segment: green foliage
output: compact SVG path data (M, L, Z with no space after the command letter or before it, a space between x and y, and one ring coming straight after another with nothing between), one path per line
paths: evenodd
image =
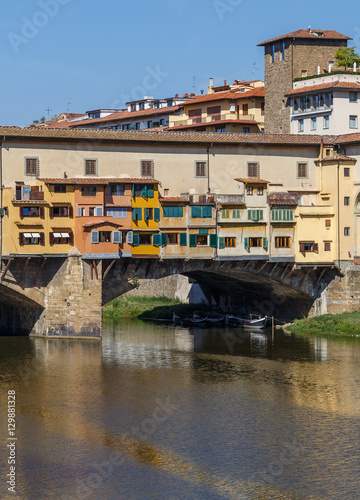
M329 73L323 73L319 75L312 75L304 77L300 77L294 78L293 82L308 80L316 78L324 77L329 75ZM331 72L332 75L341 74L349 74L349 71L341 70L337 70ZM355 75L360 75L360 71L355 71L357 72L350 72Z
M358 66L360 62L360 56L355 51L355 47L339 47L336 53L335 57L336 65L338 66L347 68L348 67L352 67L355 62Z
M311 333L322 332L327 333L351 335L360 335L360 312L356 312L352 313L344 313L336 315L327 314L311 318L305 318L300 320L296 320L287 328L292 332Z
M184 304L177 300L166 297L154 297L144 296L124 295L115 299L103 307L103 318L134 318L172 320L173 313L181 317L189 317L196 313L205 316L215 312L215 309L205 304Z

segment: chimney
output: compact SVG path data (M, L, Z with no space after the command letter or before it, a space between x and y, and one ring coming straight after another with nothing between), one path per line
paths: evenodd
M227 80L224 80L224 86L228 85L227 84Z
M209 78L208 94L210 94L214 93L214 82L212 77Z

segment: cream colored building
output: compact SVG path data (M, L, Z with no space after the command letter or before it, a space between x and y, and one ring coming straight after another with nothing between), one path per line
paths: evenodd
M164 218L160 210L159 232L171 234L171 243L159 245L159 256L163 258L185 257L192 258L251 258L293 260L300 265L334 264L338 261L352 263L359 255L360 224L360 168L357 160L360 155L360 136L356 134L323 138L313 135L219 134L187 132L143 132L96 130L54 130L34 128L27 129L2 127L2 182L5 188L2 193L3 230L13 205L6 194L8 188L13 188L16 182L35 187L38 177L64 178L155 178L159 180L159 198L162 204L167 200L183 197L183 212L181 216ZM180 243L180 233L186 233L186 245ZM227 245L222 238L237 238ZM257 238L256 245L250 245L250 238ZM3 239L9 237L3 232Z

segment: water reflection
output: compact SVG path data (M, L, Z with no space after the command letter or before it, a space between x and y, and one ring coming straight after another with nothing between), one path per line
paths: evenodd
M123 321L116 324L104 324L103 343L77 341L0 337L0 408L6 408L8 389L16 390L19 454L17 460L17 496L10 497L39 500L52 498L125 499L223 499L322 499L357 498L360 458L356 443L360 434L360 376L359 372L360 344L358 339L303 338L277 333L273 342L270 332L230 329L190 329L132 321ZM0 419L0 434L6 436L6 419ZM6 460L1 457L0 472L6 475ZM117 463L109 462L114 453L122 457ZM6 498L3 488L0 498Z

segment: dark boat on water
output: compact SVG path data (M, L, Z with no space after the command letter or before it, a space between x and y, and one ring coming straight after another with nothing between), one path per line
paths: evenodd
M173 315L173 325L204 327L202 326L213 327L232 326L236 327L256 329L261 329L265 328L268 320L266 316L262 317L258 316L250 315L250 319L241 318L233 315L228 315L216 318L212 318L206 317L203 318L195 314L194 314L192 318L181 318L174 314Z

